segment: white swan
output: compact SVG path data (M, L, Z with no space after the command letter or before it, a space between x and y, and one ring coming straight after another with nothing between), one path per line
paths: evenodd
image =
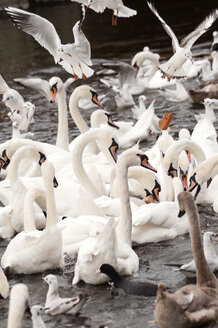
M24 228L25 230L16 235L9 243L1 259L1 265L3 268L7 268L18 273L32 274L34 273L43 272L48 269L60 268L63 266L62 245L62 237L60 229L56 225L58 219L54 199L53 185L54 173L54 168L50 162L47 161L42 164L42 173L45 185L46 195L47 214L46 227L43 231L35 230L35 225L34 218L32 215L32 204L28 204L28 208L25 207Z
M89 238L85 240L79 250L77 261L75 267L75 272L73 282L75 285L80 279L88 283L97 284L102 283L108 279L108 277L104 277L96 272L101 264L107 259L117 270L122 275L129 274L133 274L137 272L139 263L138 257L132 249L131 244L132 216L130 205L127 176L129 166L141 165L146 167L149 169L154 170L148 162L148 159L146 155L135 147L126 151L119 157L117 167L117 176L119 177L120 185L121 217L120 215L115 234L115 227L114 220L110 219L101 234L96 238ZM116 241L118 237L118 245Z
M179 178L175 177L172 182L173 182L174 193L175 201L164 201L157 203L146 204L142 206L136 211L133 214L132 221L133 219L132 241L139 244L147 242L157 242L169 239L173 239L178 235L188 232L189 224L187 216L185 216L181 219L178 215L179 213L179 209L177 197L178 195L183 189L181 182Z

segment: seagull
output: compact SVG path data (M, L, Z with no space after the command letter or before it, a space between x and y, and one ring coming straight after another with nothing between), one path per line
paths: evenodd
M48 275L43 278L43 279L49 286L48 292L46 298L46 302L44 310L46 314L47 313L52 315L56 315L61 313L70 314L74 314L74 315L78 313L85 302L86 300L86 296L85 294L81 294L75 297L69 298L61 298L59 295L58 288L58 284L57 277L51 274Z
M81 29L82 23L85 17L85 13L84 6L82 6L82 18L73 26L74 43L62 44L60 39L53 24L46 19L36 14L12 7L5 8L6 12L14 24L23 31L28 34L32 35L35 40L43 47L47 49L50 54L53 55L55 63L59 63L67 72L74 75L75 79L81 78L86 79L93 75L94 71L88 66L92 65L91 56L90 44Z
M112 25L116 26L117 24L117 17L128 17L133 16L137 14L137 11L130 8L124 5L122 0L71 0L72 2L76 2L81 3L89 8L90 8L99 13L102 13L106 8L111 9L113 10L112 21Z
M12 121L13 116L14 114L14 118L18 113L21 117L19 126L20 130L27 132L29 128L30 123L32 123L34 119L33 118L35 110L35 105L30 102L25 102L23 97L22 97L18 91L9 87L6 82L0 74L0 94L3 94L2 103L4 103L6 107L10 110L10 115L9 115Z
M172 44L174 55L165 63L158 66L163 75L162 76L164 79L166 76L169 81L173 78L178 78L178 79L186 77L187 75L182 66L187 60L192 58L191 48L198 38L207 31L217 18L218 16L218 10L216 9L209 14L203 21L200 25L198 25L194 31L189 34L179 43L178 39L172 30L160 16L155 8L151 2L146 2L151 10L157 17L161 22L163 27L172 40Z
M45 308L40 305L36 305L32 306L30 311L32 316L32 318L33 328L46 328L45 323L44 323L42 318L41 315L43 313L44 309Z

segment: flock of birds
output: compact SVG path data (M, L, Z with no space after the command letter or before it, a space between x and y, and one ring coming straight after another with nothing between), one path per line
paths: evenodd
M213 31L212 63L207 59L193 60L191 49L196 40L209 29L218 16L217 8L207 16L199 26L179 43L176 36L151 3L146 2L171 38L174 55L166 62L159 64L160 56L145 48L134 56L131 65L119 62L104 64L102 83L117 92L115 100L118 107L132 106L133 122L114 122L109 112L103 109L103 103L95 90L87 84L75 88L69 99L69 111L80 132L79 136L69 143L66 90L77 79L87 79L93 75L90 44L82 31L82 26L88 8L101 12L106 8L113 9L112 24L117 25L117 17L127 17L136 15L136 11L123 5L122 0L71 0L82 4L82 18L73 27L74 43L62 44L53 24L41 16L9 6L5 11L14 24L32 37L53 56L55 61L72 75L65 83L58 77L53 77L48 81L37 78L19 78L14 81L39 91L51 102L56 102L58 107L58 131L55 145L35 140L29 128L34 119L35 106L27 101L0 76L0 93L4 95L2 101L8 109L8 116L12 122L13 131L11 139L0 144L1 163L0 200L3 205L0 209L0 238L9 241L1 260L0 275L0 295L6 299L9 295L8 277L12 274L26 274L43 273L47 270L64 269L66 258L77 256L74 268L73 285L81 281L96 285L112 280L114 286L123 289L126 294L156 296L154 311L155 322L159 328L192 327L218 322L218 282L213 272L218 271L218 258L213 242L218 233L206 231L202 243L197 204L211 204L214 211L218 213L218 148L214 109L218 107L218 81L218 32ZM139 269L139 258L132 245L170 240L189 231L194 260L174 269L188 275L196 276L196 285L186 285L174 293L168 292L165 284L148 281L138 282L121 277L127 275L136 276ZM195 96L204 98L205 114L196 115L197 122L191 135L188 129L181 128L178 140L174 140L170 133L171 113L165 113L161 119L155 113L155 100L146 108L145 104L146 98L143 94L149 88L158 90L168 101L175 102L185 101ZM42 278L49 285L45 306L37 305L30 307L34 328L45 328L41 313L77 315L89 296L83 293L69 298L60 298L57 277L51 273ZM21 328L23 315L30 303L29 291L25 284L17 284L11 288L8 321L8 328ZM196 78L207 83L202 90L188 92L184 86L184 80ZM139 150L139 142L147 139L151 133L159 134L156 143L145 151ZM96 108L91 115L90 128L80 113L80 108ZM134 95L139 95L139 105L135 105ZM115 71L120 73L118 78L109 75Z

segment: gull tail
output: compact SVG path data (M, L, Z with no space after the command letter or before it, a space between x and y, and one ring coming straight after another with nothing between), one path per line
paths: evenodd
M118 12L117 16L120 17L128 17L133 16L137 14L137 11L129 8L125 6L121 8L118 10Z

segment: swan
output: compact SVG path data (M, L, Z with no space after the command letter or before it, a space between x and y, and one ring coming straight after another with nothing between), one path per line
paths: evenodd
M69 108L71 116L74 121L80 132L81 133L87 132L89 128L87 124L84 120L79 110L78 105L79 100L84 98L89 100L100 107L101 108L103 108L103 105L99 102L98 97L98 95L95 90L91 87L87 85L83 85L78 87L73 91L73 92L70 97L69 104ZM98 149L95 143L92 143L89 147L89 151L92 152L97 153ZM69 146L71 151L72 150L74 141L72 141Z
M27 179L21 178L18 173L19 165L22 165L22 161L26 158L30 159L36 163L40 167L43 162L47 159L44 154L40 152L38 148L33 146L25 146L18 149L16 153L14 154L10 163L8 176L8 180L1 181L0 188L1 201L5 204L10 205L11 211L11 224L15 231L19 232L23 230L23 205L24 199L27 189L30 184L32 185L37 183L37 178L33 179L34 178L28 179L29 183L26 186ZM37 214L35 219L37 228L41 229L45 227L45 220L44 216L42 212L39 208L35 207L35 210Z
M29 310L30 303L29 298L29 294L28 287L24 284L20 283L13 286L10 293L9 311L8 314L8 323L7 328L22 328L22 320L25 312L28 312Z
M42 231L36 230L34 219L32 215L32 204L25 204L24 219L24 230L15 236L9 243L1 259L1 264L2 268L7 268L18 273L32 274L34 273L43 272L48 269L63 268L62 241L62 235L60 230L56 225L58 219L54 199L53 185L54 173L54 166L48 161L47 161L42 164L42 174L45 186L46 198L46 208L47 213L46 228ZM26 197L28 197L27 193Z
M115 220L110 218L104 229L97 238L89 238L84 241L79 250L73 280L73 284L77 284L81 279L87 283L98 284L102 283L108 280L107 276L102 276L100 273L96 274L96 272L102 263L106 262L114 266L121 275L127 275L134 274L138 271L139 261L138 257L132 249L131 235L132 225L132 217L129 196L127 177L129 166L144 166L151 170L156 170L148 163L148 159L146 155L135 147L134 147L122 153L118 160L117 167L117 176L119 177L120 185L121 217L119 218L115 234Z
M62 313L67 314L71 314L76 315L80 310L84 304L86 300L86 296L85 294L81 294L75 297L69 298L62 298L59 296L58 285L57 277L52 274L50 274L42 278L49 285L49 287L46 298L45 308L45 312L52 315L56 315Z
M58 101L58 129L56 142L56 146L63 149L68 151L69 149L68 123L67 110L66 95L64 85L61 79L57 77L53 77L49 80L50 96L50 102L54 102L56 97L57 97Z
M185 191L179 194L178 201L179 199L180 210L184 210L188 213L192 250L196 265L197 285L187 285L182 287L173 294L166 291L166 286L162 283L158 284L158 289L154 307L154 316L156 324L160 328L166 328L173 327L184 328L193 326L197 327L214 322L215 323L218 317L218 309L217 305L218 299L218 281L209 267L205 258L202 243L197 209L193 197L190 193Z
M218 257L215 250L213 242L214 238L218 235L213 232L205 232L203 236L203 244L205 257L208 264L210 268L213 272L218 270ZM196 272L195 262L193 259L191 262L181 265L179 269L177 270L189 276L191 272L194 277Z
M4 272L0 266L0 298L2 298L6 299L9 295L9 286L7 278L4 273Z
M214 177L217 175L218 171L218 154L217 154L207 159L206 159L199 164L193 171L191 176L189 180L189 187L188 191L193 192L191 191L195 190L194 197L195 201L200 192L203 184L206 182L207 184L207 188L209 187Z
M31 307L30 311L32 316L31 319L32 317L33 328L46 328L45 324L41 316L41 315L44 311L44 307L43 307L40 305L35 305Z
M159 203L155 203L145 204L133 213L132 222L133 225L132 230L132 240L134 243L141 244L147 242L157 242L169 239L172 239L179 235L186 233L188 230L188 222L187 215L182 218L182 219L178 216L179 212L179 208L177 198L178 195L183 189L180 179L176 176L172 181L173 185L175 201L163 201Z

